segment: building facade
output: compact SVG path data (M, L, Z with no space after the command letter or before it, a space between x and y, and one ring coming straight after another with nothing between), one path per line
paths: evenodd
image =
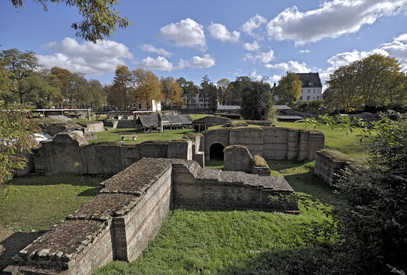
M302 83L302 92L300 97L298 101L301 102L308 102L320 99L322 99L322 84L319 75L319 73L296 73L299 77L299 79Z

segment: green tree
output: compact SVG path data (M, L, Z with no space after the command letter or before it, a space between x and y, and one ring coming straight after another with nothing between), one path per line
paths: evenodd
M218 97L218 90L211 80L209 79L207 75L205 75L202 79L201 83L202 95L204 100L208 100L208 106L209 110L213 112L216 111L217 107Z
M247 86L242 92L241 114L244 119L255 120L264 120L268 119L271 109L272 105L271 96L271 88L269 84L261 81L256 81Z
M133 82L133 75L127 66L123 65L118 65L116 68L113 84L107 91L107 96L108 104L113 107L117 109L124 110L128 109L131 100L130 98L131 94L134 89Z
M110 37L119 28L127 28L127 26L132 24L126 17L124 18L119 16L119 12L114 7L119 3L118 0L88 0L84 1L74 0L34 0L34 2L38 2L43 6L45 11L47 11L47 4L50 2L60 4L58 3L63 3L71 7L77 7L84 20L81 22L76 22L71 25L72 28L77 31L76 36L95 43L98 40L104 40L104 37ZM25 0L10 0L14 7L18 8L23 6Z
M297 74L292 72L287 72L285 76L282 76L279 82L279 84L276 88L276 94L278 97L278 103L281 104L291 103L295 102L300 98L302 90L302 84Z
M327 95L323 94L329 110L340 110L349 111L357 109L362 109L366 107L376 107L397 104L407 104L407 88L406 90L407 77L402 70L400 63L397 59L377 54L373 54L361 60L355 61L348 65L340 67L332 74L327 82L329 91Z
M100 81L92 79L88 81L88 88L85 95L85 105L91 107L89 108L95 109L99 108L103 105L105 104L105 92L103 86L100 82Z
M164 102L171 108L175 105L179 108L183 106L184 102L182 98L183 89L181 88L175 79L171 77L166 77L168 78L163 78L161 79L162 93L164 97Z
M25 106L15 106L6 103L1 99L7 96L14 91L17 87L16 83L10 78L12 77L11 73L7 71L2 59L0 59L0 184L1 184L12 178L14 171L24 167L27 160L22 153L32 150L30 149L37 144L31 135L39 129L33 121L28 118L28 112L24 112L23 109ZM16 107L20 107L22 109L18 111Z
M236 80L230 83L227 88L225 94L225 101L230 105L239 105L240 107L242 100L242 94L243 90L250 86L252 81L251 80L248 76L238 76L240 77L236 77Z
M195 85L193 81L187 81L184 77L180 77L180 78L176 80L178 84L182 89L183 91L183 95L182 95L186 100L185 105L186 103L187 108L191 107L189 106L197 104L196 100L195 99L196 95L198 92L199 87Z

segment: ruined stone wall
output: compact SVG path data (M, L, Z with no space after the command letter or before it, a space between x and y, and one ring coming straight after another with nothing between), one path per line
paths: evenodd
M113 260L132 261L138 257L150 240L154 238L165 219L167 213L171 206L188 206L206 208L252 209L298 213L298 207L296 201L292 199L293 190L283 178L261 177L240 172L224 172L217 170L204 169L192 160L145 158L102 183L103 188L99 194L65 220L37 239L12 258L16 262L2 271L6 274L91 274L93 270Z
M99 194L73 214L22 250L13 259L16 263L2 271L6 274L91 274L93 270L114 260L133 261L155 236L164 221L170 206L171 192L171 174L172 170L171 161L167 159L144 159L102 183L104 187Z
M333 186L337 184L342 170L348 167L351 168L358 164L347 156L337 151L331 150L321 150L316 153L316 158L315 162L314 173L324 181L327 185Z
M226 147L224 150L224 171L236 171L251 172L252 160L252 156L248 150L247 147L240 145L233 145Z
M285 212L298 213L298 207L296 201L289 196L294 193L290 185L282 178L272 177L262 177L258 175L243 173L245 172L234 172L206 169L202 169L195 163L189 161L187 165L177 163L173 164L173 205L196 207L208 209L254 209L268 211L281 211Z
M81 175L85 174L92 175L100 175L111 176L121 171L127 167L145 157L160 158L175 158L192 159L192 145L191 141L185 140L171 142L157 143L147 142L135 145L125 145L114 143L87 145L82 144L76 139L67 134L60 134L56 136L52 142L43 143L41 149L35 150L33 157L35 172L46 174L71 173Z
M226 147L230 145L243 145L247 147L252 155L258 154L262 156L266 159L275 160L297 160L299 161L315 159L316 151L324 148L324 136L322 132L316 131L311 131L300 129L294 129L275 127L243 127L241 128L219 129L208 131L204 134L205 142L205 157L207 161L210 160L210 146L216 143L219 143Z

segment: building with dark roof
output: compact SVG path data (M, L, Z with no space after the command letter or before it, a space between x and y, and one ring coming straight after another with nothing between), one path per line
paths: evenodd
M299 77L299 79L302 83L302 92L300 97L299 102L308 102L319 99L322 99L322 84L319 75L319 73L296 73Z

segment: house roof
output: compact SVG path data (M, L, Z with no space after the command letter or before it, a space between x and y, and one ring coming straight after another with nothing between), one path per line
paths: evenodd
M320 81L319 73L296 73L299 77L299 79L302 83L302 87L304 88L311 87L317 87L322 88L321 79Z

